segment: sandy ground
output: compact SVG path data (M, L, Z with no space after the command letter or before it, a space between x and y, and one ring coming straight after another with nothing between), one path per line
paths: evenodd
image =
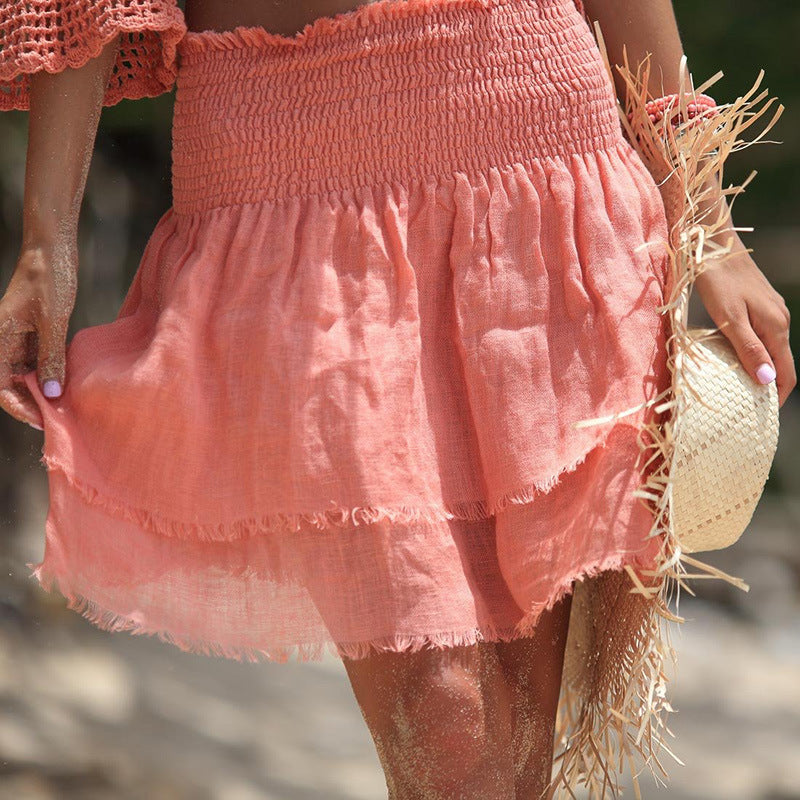
M382 772L341 663L331 657L319 663L249 664L188 654L150 637L100 631L35 585L20 581L26 561L40 558L46 501L41 475L31 475L31 510L8 564L0 611L0 800L312 800L379 800L386 797ZM799 507L765 498L743 540L713 562L751 583L750 593L704 584L701 601L683 594L679 611L690 619L672 639L681 656L671 695L677 713L671 716L672 745L685 767L664 756L672 780L665 789L644 778L644 800L800 800L800 611L797 555ZM37 612L32 622L28 612L33 602Z

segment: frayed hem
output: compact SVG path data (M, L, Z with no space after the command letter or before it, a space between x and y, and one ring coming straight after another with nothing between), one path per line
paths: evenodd
M499 496L492 501L479 500L415 507L403 506L392 508L381 506L367 506L348 508L337 506L322 511L304 512L277 512L258 518L244 518L228 523L196 523L167 519L145 509L132 507L107 495L79 478L57 459L50 455L43 455L40 460L49 471L59 470L87 505L99 507L109 514L134 524L154 534L194 541L230 541L262 535L297 531L310 528L322 530L380 523L405 524L419 523L433 524L455 519L473 521L483 520L516 505L528 504L555 487L565 475L574 471L599 447L605 447L612 432L620 425L637 428L633 423L617 421L612 427L599 433L579 456L556 472L518 489Z
M568 595L574 592L575 584L594 578L607 571L622 571L630 568L647 569L653 566L652 559L643 564L635 555L635 553L613 553L593 562L589 562L568 577L564 578L556 587L546 602L538 605L531 609L516 626L514 639L531 635L537 624L540 615L550 610Z
M560 581L546 602L533 606L517 624L507 627L489 625L457 631L444 631L415 635L397 634L364 641L338 642L329 638L313 642L303 642L270 648L225 644L148 625L137 615L127 615L111 610L86 595L66 589L60 577L45 572L44 562L25 564L31 571L29 577L36 579L44 591L51 594L54 589L64 597L67 608L78 613L96 627L110 633L122 632L156 638L187 653L253 663L272 662L276 663L321 661L327 654L342 659L359 660L380 652L413 653L428 649L447 649L486 643L509 642L532 635L542 614L550 610L572 592L576 583L592 578L608 570L623 570L627 565L640 567L634 555L627 553L615 553L581 567Z

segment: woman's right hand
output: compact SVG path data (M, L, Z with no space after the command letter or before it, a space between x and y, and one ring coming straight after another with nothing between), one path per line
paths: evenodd
M56 254L47 246L22 250L4 295L0 300L0 406L13 417L41 430L43 425L41 413L22 376L33 369L37 370L37 380L45 396L55 398L62 394L66 378L66 336L77 293L77 257L76 252Z
M65 386L66 335L77 292L78 257L77 236L79 213L105 92L120 45L119 35L104 45L102 51L79 68L67 68L53 74L41 69L30 76L30 103L21 249L14 272L0 303L0 406L13 417L41 429L44 421L36 402L22 376L35 368L43 396L53 398L60 396Z

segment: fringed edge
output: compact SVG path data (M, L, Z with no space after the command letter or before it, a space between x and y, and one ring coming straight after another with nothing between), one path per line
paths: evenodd
M449 0L444 4L439 0L377 0L377 2L362 4L353 9L328 16L317 17L293 35L284 35L271 32L260 26L239 26L227 31L206 30L202 31L188 31L181 45L184 52L201 52L207 48L218 50L229 50L244 46L259 47L300 47L324 36L357 30L370 24L404 18L414 14L429 12L440 12L446 8L490 8L508 4L512 0Z
M424 649L440 649L473 645L483 642L509 642L531 635L542 614L550 610L573 590L574 584L610 569L628 568L635 560L635 556L627 553L616 553L595 562L589 562L561 581L546 602L533 606L516 625L506 628L489 624L462 631L441 631L420 635L394 635L358 642L337 642L330 638L267 649L237 645L228 645L147 625L138 615L127 615L113 611L83 594L69 589L59 577L46 571L44 562L25 564L31 572L29 577L35 578L45 592L52 593L54 587L65 599L67 608L78 613L101 630L154 637L187 653L257 663L261 662L318 661L327 655L355 660L380 652L418 652Z
M45 454L40 459L47 469L61 472L87 505L99 507L110 514L134 524L157 535L195 541L229 541L261 535L296 531L312 528L322 531L388 521L394 524L407 524L419 522L430 524L455 519L475 521L488 518L513 506L527 504L554 488L565 474L575 471L597 447L604 447L616 425L598 434L584 452L557 472L517 490L503 494L492 501L478 500L422 506L400 506L393 508L378 506L344 508L331 501L331 508L320 511L298 512L277 512L257 518L245 518L226 523L195 523L165 518L146 509L133 507L107 495L75 475L55 457Z
M681 58L679 91L681 119L686 120L673 130L666 114L660 125L653 125L644 107L648 99L649 56L632 72L623 49L624 65L616 67L626 84L625 108L618 104L621 121L630 142L659 183L677 175L682 194L675 196L676 209L683 209L670 227L668 299L661 312L669 314L672 332L667 342L671 387L634 411L654 404L656 413L665 415L663 421L642 422L638 439L642 454L652 451L647 464L657 464L635 494L654 508L654 523L647 538L660 537L662 542L654 570L638 573L630 566L625 567L633 585L629 592L641 594L652 601L652 610L608 695L585 702L578 692L565 687L558 708L557 744L565 747L554 759L561 764L546 793L546 798L576 798L573 788L582 782L595 800L620 794L618 777L628 763L637 800L642 798L638 776L647 766L657 783L665 786L668 773L658 755L663 749L680 765L684 764L665 742L666 735L674 738L663 717L674 710L667 699L667 678L664 668L669 657L675 666L678 657L671 643L671 625L685 622L678 612L681 588L694 595L686 579L715 578L748 592L747 583L682 552L671 518L674 458L681 435L685 409L691 393L684 370L682 353L694 348L687 323L689 295L694 281L703 270L705 257L721 261L732 253L730 245L720 246L713 237L723 229L724 210L710 215L701 213L697 204L705 197L707 180L713 175L721 188L722 167L728 155L760 140L779 118L784 106L779 105L765 130L754 141L741 141L738 136L767 110L774 97L758 111L753 110L767 92L753 96L764 75L761 69L753 88L730 104L718 104L714 117L705 124L696 124L686 114L686 55ZM596 36L609 76L613 76L599 24L595 21ZM725 189L722 196L739 194L754 176L754 171L741 186ZM722 75L721 70L692 93L701 94ZM609 421L613 416L579 422L577 427ZM674 595L676 614L668 608ZM645 586L644 576L657 579Z
M574 591L576 582L582 582L594 578L607 571L628 570L635 566L642 566L634 553L622 552L617 552L596 561L586 564L576 573L563 579L544 603L537 604L530 608L525 615L516 626L514 638L523 637L532 635L538 623L540 614L551 610L559 602Z

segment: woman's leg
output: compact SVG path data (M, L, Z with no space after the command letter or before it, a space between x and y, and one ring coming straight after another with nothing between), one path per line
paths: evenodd
M383 652L355 660L343 659L357 700L374 741L385 774L390 800L515 800L511 720L511 696L500 666L494 643L481 643L438 650L431 648L412 653Z
M512 725L516 800L539 800L551 779L555 724L572 598L570 594L563 598L550 610L542 614L531 636L508 642L500 642L495 645L503 672L512 694Z

